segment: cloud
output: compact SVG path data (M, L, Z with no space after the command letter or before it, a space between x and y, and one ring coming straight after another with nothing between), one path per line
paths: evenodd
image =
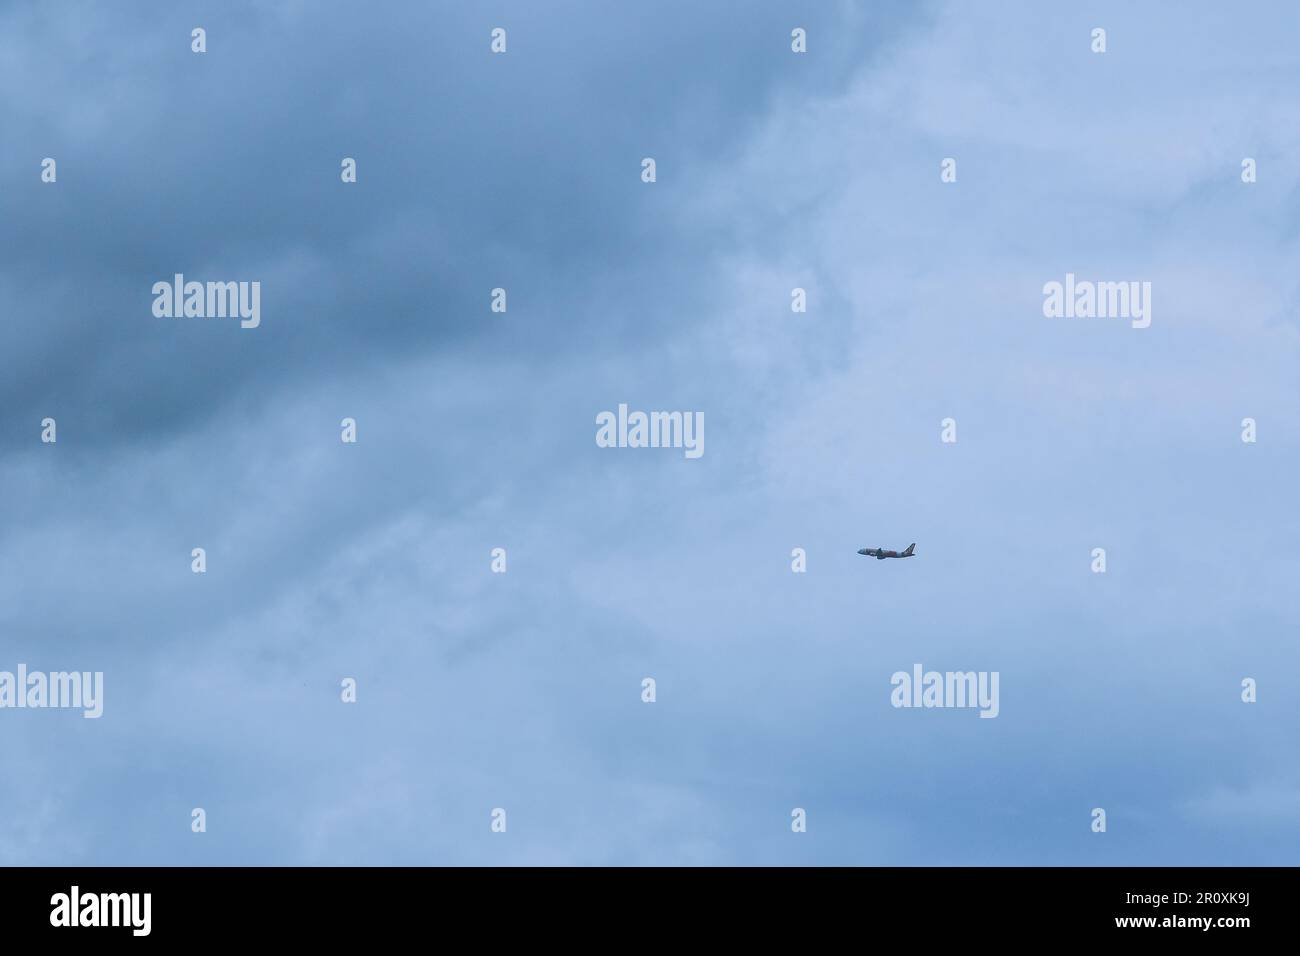
M507 6L511 53L491 59L481 12L417 5L323 17L310 5L85 14L79 25L30 4L5 9L0 80L50 64L40 100L3 102L21 156L0 162L2 213L19 227L0 279L7 310L0 468L0 619L10 663L105 670L106 718L65 722L61 713L0 714L0 746L22 745L29 790L0 790L13 856L51 863L1015 863L1281 861L1296 845L1269 822L1231 847L1205 841L1202 793L1256 793L1296 710L1266 679L1292 665L1295 425L1294 224L1279 209L1292 187L1288 100L1264 93L1290 55L1266 20L1196 9L1167 32L1152 14L1119 6L1051 19L1036 8L670 5L650 23L602 8ZM1043 319L1040 286L1068 270L1153 281L1157 312L1150 330ZM261 329L152 318L148 286L174 273L264 282ZM595 413L621 403L705 412L709 444L701 460L595 447ZM916 663L1002 672L1001 717L890 709L888 675ZM855 549L915 541L915 562L868 564ZM1255 187L1236 182L1238 152L1275 157ZM1117 822L1102 851L1086 828L1097 804ZM1085 52L1093 17L1111 30L1106 60ZM1253 711L1235 696L1245 674L1265 677ZM791 18L809 27L810 54L789 54ZM207 60L188 53L188 29L208 26ZM60 157L58 185L36 181L40 156ZM359 157L356 188L337 181L343 155ZM1258 416L1262 442L1243 446L1237 423ZM45 414L59 418L57 446L36 441ZM958 157L958 183L938 183L938 160ZM1091 548L1109 549L1108 575L1088 573ZM489 289L508 287L509 312L488 311ZM638 181L643 155L659 159L659 182ZM940 419L958 419L958 444L938 442ZM189 833L192 807L209 810L209 833ZM494 806L509 810L508 835L488 831ZM792 807L808 809L809 833L789 833ZM808 289L809 313L789 312L792 287ZM489 572L492 547L508 549L508 574ZM341 418L358 420L358 444L339 442ZM358 703L339 702L342 677L358 679ZM789 572L794 546L808 550L809 573ZM642 677L659 681L659 701L640 703ZM196 546L208 549L207 574L188 570ZM1250 806L1212 797L1230 815Z

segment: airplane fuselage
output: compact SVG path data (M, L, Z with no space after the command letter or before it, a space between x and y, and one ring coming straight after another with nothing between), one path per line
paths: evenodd
M883 560L887 558L905 558L914 556L914 552L915 544L914 543L902 552L877 548L866 548L860 549L857 553L863 555L874 557L878 560Z

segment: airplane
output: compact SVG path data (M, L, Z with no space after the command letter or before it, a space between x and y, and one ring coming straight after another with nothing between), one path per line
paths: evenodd
M858 554L875 557L879 560L887 558L905 558L914 556L915 543L911 543L905 550L901 552L889 550L865 548L858 550Z

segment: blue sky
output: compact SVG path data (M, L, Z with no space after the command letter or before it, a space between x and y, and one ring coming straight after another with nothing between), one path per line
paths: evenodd
M1298 244L1300 13L1292 4L793 3L472 3L140 5L8 3L0 11L0 566L0 669L104 671L104 713L0 710L0 862L20 864L1295 864L1300 846L1297 669ZM152 316L150 286L174 275L262 282L262 326ZM705 413L706 454L596 447L595 415L618 405ZM1000 715L890 707L890 675L913 667L1000 672ZM1152 282L1152 323L1044 318L1041 287L1065 276ZM854 552L914 542L915 560L877 563ZM339 702L341 678L358 680L357 704ZM492 548L508 549L508 573L490 573ZM191 548L207 549L208 573L190 573ZM491 808L508 810L508 833L489 831ZM343 156L357 158L358 182L339 182ZM791 288L807 289L808 313L790 312ZM339 442L343 417L357 419L357 444ZM488 52L496 26L508 30L508 53ZM792 28L808 30L808 53L790 52ZM1258 183L1240 182L1242 158L1258 160ZM193 27L207 29L208 53L189 51ZM496 286L508 289L508 313L488 310ZM807 809L808 832L791 833L791 808ZM39 441L44 417L58 420L58 443ZM58 183L39 181L45 156L58 160ZM1107 53L1090 52L1092 28L1107 29ZM1090 832L1092 808L1107 809L1107 833ZM1258 442L1240 441L1242 418L1258 420ZM190 832L191 808L206 809L207 833ZM957 183L939 181L944 157L958 160ZM1258 703L1240 701L1244 677L1258 680ZM794 547L807 550L808 573L790 572ZM1107 573L1090 572L1093 548L1107 549ZM946 417L958 421L958 442L939 442Z

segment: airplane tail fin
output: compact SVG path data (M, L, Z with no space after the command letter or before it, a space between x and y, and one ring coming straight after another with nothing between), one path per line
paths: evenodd
M915 547L915 543L911 543L908 547L902 554L903 557L909 556L913 556Z

